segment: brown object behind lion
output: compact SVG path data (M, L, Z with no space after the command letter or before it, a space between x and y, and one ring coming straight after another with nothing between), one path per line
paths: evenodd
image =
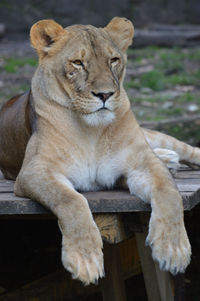
M19 172L22 165L25 153L26 148L28 141L31 136L34 125L34 115L31 103L32 96L30 91L23 94L18 95L12 98L6 103L4 105L0 111L0 150L1 148L0 157L0 163L1 169L5 177L9 179L15 180ZM15 147L12 146L15 145Z

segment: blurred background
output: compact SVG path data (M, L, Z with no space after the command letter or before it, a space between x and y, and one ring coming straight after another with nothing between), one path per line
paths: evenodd
M130 98L132 108L139 122L147 127L162 131L194 145L200 145L200 11L200 0L192 0L87 0L83 1L79 0L0 0L0 106L12 96L29 89L32 76L37 65L37 57L29 42L29 31L31 26L40 19L52 18L64 27L75 23L90 24L103 27L115 16L123 16L129 18L135 25L135 35L133 44L128 51L127 74L125 80L125 87ZM46 236L46 223L17 221L13 224L5 220L0 220L1 229L8 229L10 238L16 242L17 252L19 260L14 260L11 253L7 252L8 242L6 233L3 237L5 248L2 248L0 260L1 268L4 272L0 277L0 299L8 291L14 290L59 267L60 269L60 238L59 233L52 224L47 227L53 227L54 238ZM185 277L186 301L200 301L200 271L199 206L195 210L186 215L186 223L193 249L192 263L188 269ZM142 274L127 283L129 290L128 300L146 300ZM24 248L26 252L26 259L25 263L28 268L19 274L24 258ZM39 240L33 229L37 226L41 236ZM12 233L13 225L15 229L15 234ZM100 300L93 297L89 300ZM24 226L27 230L24 235ZM74 300L87 300L83 298ZM45 235L47 240L42 240ZM8 267L10 261L12 266ZM39 263L40 272L37 267Z
M125 81L125 87L128 93L135 113L139 121L150 127L164 130L179 138L194 144L198 144L200 140L199 125L200 101L200 91L199 87L200 77L200 0L194 0L122 0L87 0L83 1L79 0L72 1L68 0L0 0L0 103L17 93L29 89L31 78L37 64L37 58L34 51L29 44L29 29L37 21L44 18L50 18L54 19L65 27L74 23L91 24L102 27L106 25L114 16L124 16L132 20L136 27L134 41L128 52L128 58L127 75Z

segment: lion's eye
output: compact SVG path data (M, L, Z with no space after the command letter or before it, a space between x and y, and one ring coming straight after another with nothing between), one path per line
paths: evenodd
M74 60L76 61L72 61L72 63L78 66L83 66L83 64L81 60Z
M111 64L117 64L119 62L119 58L117 57L115 57L110 60Z

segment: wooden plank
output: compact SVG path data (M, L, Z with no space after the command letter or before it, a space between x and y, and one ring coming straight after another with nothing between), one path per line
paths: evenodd
M135 196L130 195L129 191L123 190L116 190L112 191L108 191L90 192L83 193L87 199L92 212L97 213L127 212L150 211L151 209L149 204L147 204ZM4 180L0 180L0 215L15 214L49 214L49 211L40 204L26 198L19 198L14 195L13 190L14 181ZM188 169L177 171L175 181L177 182L178 186L180 192L183 197L184 206L185 210L189 210L193 208L199 202L200 198L200 193L198 190L200 187L200 171ZM193 175L196 178L192 178Z
M102 292L103 301L127 301L126 297L125 286L124 281L122 275L122 269L119 250L119 245L117 244L110 245L105 243L104 248L104 252L105 274L105 278L100 279L100 285Z
M17 214L15 215L34 214L52 214L52 213L40 204L38 202L24 198L21 198L17 197L13 194L9 193L1 193L0 196L0 215L10 215Z
M14 181L5 179L6 178L0 178L0 183L4 183L14 185Z
M125 212L150 211L150 205L145 203L138 198L130 195L128 191L102 191L100 192L92 192L84 193L84 196L88 199L89 205L93 213L112 212ZM29 199L16 197L13 193L0 193L0 215L15 214L41 214L48 213L50 212L38 203L34 201Z
M183 184L185 185L179 184L177 185L179 192L194 192L198 190L199 188L200 190L200 185L191 185Z
M189 174L187 173L189 172L185 172L181 175L179 172L175 178L174 178L176 183L183 185L199 185L200 187L200 172L198 175L194 173L196 172L194 171ZM0 190L1 192L1 187L8 187L9 189L9 191L13 191L14 183L14 181L10 181L3 179L5 180L0 180Z
M181 185L189 185L193 186L194 185L199 185L200 187L200 176L199 174L199 178L187 178L177 179L176 177L175 182Z
M97 192L83 193L88 200L90 208L93 213L97 213L136 212L144 211L145 212L151 211L150 205L144 202L135 196L130 195L128 191L100 191L102 192ZM18 215L27 214L50 214L50 212L39 203L29 199L16 197L13 193L0 193L0 215L10 215L14 214ZM194 193L190 192L186 192L180 193L183 197L184 210L190 210L200 202L200 189Z
M179 179L184 178L199 178L200 176L200 171L196 171L194 170L192 171L177 171L174 177L177 178L181 178Z
M0 185L0 194L3 192L13 193L14 189L8 185L2 185L4 184Z
M13 194L14 188L14 184L10 183L11 182L6 182L2 181L0 184L0 192L5 192L1 190L5 190L6 187L7 191L8 192L12 192Z
M14 181L10 181L3 179L4 180L0 180L0 185L5 185L9 186L13 188L14 184Z
M18 197L12 192L3 192L1 193L0 194L0 201L4 202L11 201L20 201L18 202L23 201L30 201L30 199L23 197Z
M200 169L199 171L193 170L187 170L183 171L177 171L174 176L175 181L177 181L183 183L184 183L184 180L189 181L189 183L194 184L192 183L200 184ZM11 190L12 188L13 190L14 182L14 181L9 180L5 179L1 179L0 182L0 188L3 185L9 186ZM1 171L0 174L1 176ZM195 180L196 178L196 182Z
M93 213L110 212L132 212L147 211L151 211L150 205L146 203L137 197L124 190L124 191L117 190L115 191L109 191L93 192L83 193L86 198L88 199L89 205ZM181 194L183 198L183 202L185 210L189 210L191 209L200 202L200 193L199 189L193 193L192 191L187 192L183 191Z
M175 181L177 185L180 192L189 191L194 192L198 189L200 188L200 178L198 179L175 179ZM0 182L0 194L3 192L12 193L13 191L13 184L9 183L2 182L1 184ZM106 198L113 198L118 199L119 197L118 192L119 194L119 190L113 190L112 193L112 197L111 195L107 195ZM93 198L93 192L82 193L85 194L86 194L88 199ZM99 192L95 192L96 194L96 199L102 198L102 193L101 191ZM127 197L128 198L129 198L128 194ZM124 196L125 198L125 195Z
M200 199L200 189L198 190L194 193L190 194L188 193L184 193L183 203L184 205L184 210L188 211L189 210L190 210L196 206L198 203L199 205Z
M98 213L105 212L130 212L149 211L150 209L150 205L144 202L140 199L134 195L130 195L129 191L123 190L125 191L117 190L115 191L109 191L91 192L83 193L83 194L87 199L89 203L90 209L94 212Z
M200 178L198 179L187 179L183 178L185 179L175 179L175 181L178 187L179 191L191 191L193 192L200 188ZM0 183L0 193L5 192L13 192L13 184L11 183L7 183L4 182ZM119 191L118 189L116 194L115 189L112 193L112 194L111 198L115 197L117 200L119 197L118 195ZM86 194L88 199L93 198L93 192L82 193L85 194ZM101 191L100 192L96 192L96 197L97 199L102 198ZM109 195L105 197L108 198L111 196ZM128 195L127 196L128 198Z

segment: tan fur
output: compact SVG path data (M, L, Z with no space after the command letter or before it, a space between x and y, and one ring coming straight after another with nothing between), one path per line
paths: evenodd
M31 197L51 209L58 218L59 224L63 235L62 252L62 259L64 267L71 272L74 278L78 278L86 284L93 283L104 274L103 267L102 240L98 229L92 217L87 201L79 190L98 190L104 187L111 188L121 177L125 178L129 190L151 204L152 210L147 241L152 248L153 258L159 262L161 268L175 273L184 271L190 261L191 250L183 222L183 209L182 200L169 172L152 150L150 143L154 148L154 134L140 128L130 108L129 100L123 87L126 59L126 51L132 40L134 30L131 22L123 18L115 18L104 28L96 28L90 25L75 25L64 29L58 24L51 20L44 20L37 23L31 28L31 40L39 55L39 64L32 81L32 90L36 120L36 124L27 145L24 161L15 183L15 193L20 196ZM196 159L200 157L200 152L196 152ZM162 147L162 143L158 143L155 147Z
M191 163L195 165L200 165L200 152L199 148L191 146L172 137L168 135L147 129L143 129L143 132L148 142L152 149L160 148L164 148L167 150L172 150L177 153L179 157L179 161L182 162L182 161L187 164L187 163ZM166 156L163 161L166 163L170 162L170 155L168 158L166 154ZM159 156L159 151L158 154Z

